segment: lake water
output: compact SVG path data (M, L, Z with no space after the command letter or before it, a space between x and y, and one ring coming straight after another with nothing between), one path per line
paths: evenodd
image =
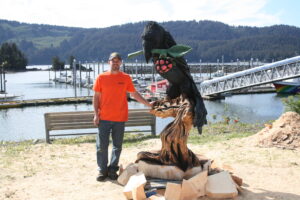
M242 122L254 123L277 119L282 113L284 109L280 96L275 93L267 94L235 95L222 100L214 101L204 101L208 112L208 121L215 121L223 120L224 115L239 119ZM19 108L4 109L0 110L0 141L18 141L28 139L45 139L44 113L49 112L74 111L84 111L93 109L91 104L80 103L72 105L68 104L64 105L60 105L42 106ZM7 83L7 92L11 94L20 95L22 99L34 99L66 97L73 97L75 93L73 87L69 85L56 83L49 81L49 71L28 71L30 72L11 73L6 75ZM163 128L172 120L171 118L163 119L157 118L157 133L160 133ZM77 89L77 96L84 96L93 95L92 91L85 88ZM144 108L144 106L136 102L129 102L129 108ZM50 72L50 78L54 78L54 73ZM213 119L213 115L216 115L216 119ZM90 74L93 78L93 73Z

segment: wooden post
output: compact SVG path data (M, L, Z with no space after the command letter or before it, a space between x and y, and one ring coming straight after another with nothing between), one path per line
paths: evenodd
M50 80L50 64L48 68L49 74L49 82Z
M102 59L102 74L104 71L104 61Z
M85 78L87 78L88 74L88 64L86 60L85 63L85 69L86 67L85 72Z
M82 83L82 72L81 65L81 61L78 62L79 66L79 82L80 80L79 86L81 89Z
M57 81L56 76L56 69L54 68L53 67L54 71L54 81L56 82Z
M4 88L3 92L6 93L6 82L5 75L4 66L2 67L3 69L3 81L4 87L2 88Z
M76 99L77 97L76 82L76 61L74 58L73 63L73 77L74 91L74 95Z
M200 58L199 63L199 73L200 81L202 76L201 69L201 64L202 60Z
M136 58L136 66L135 70L136 76L135 77L137 80L138 76L138 71L137 73L138 69L137 71L138 66L138 62Z
M126 73L126 65L124 61L122 65L123 69L123 72Z
M1 66L0 73L0 80L1 88L0 93L4 92L3 91L2 78L2 74L3 66Z
M88 92L88 96L90 96L90 68L91 70L90 65L89 63L88 73L87 82L88 83L87 88Z
M93 75L95 80L95 73L96 69L95 65L95 61L93 61Z
M209 66L209 75L210 73L209 79L212 79L211 74L211 66Z
M67 76L68 78L67 68L65 68L66 73L65 76L66 74L65 81L67 85Z

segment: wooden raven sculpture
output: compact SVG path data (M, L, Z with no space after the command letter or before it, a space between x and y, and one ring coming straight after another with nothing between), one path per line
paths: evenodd
M162 55L152 50L163 49L168 49L176 45L175 41L169 32L168 32L161 26L158 23L150 21L145 27L142 34L143 46L144 54L147 64L152 57L153 64L155 64L155 68L158 74L169 81L169 86L167 90L167 99L174 99L182 95L189 99L192 105L193 111L193 124L198 130L199 134L203 133L202 132L202 126L207 123L206 117L207 113L203 100L190 73L189 68L185 60L182 56L178 57L175 57L167 53L163 57Z

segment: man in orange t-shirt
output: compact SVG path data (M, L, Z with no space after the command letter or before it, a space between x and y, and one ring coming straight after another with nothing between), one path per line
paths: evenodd
M125 73L120 71L120 67L122 63L122 59L119 53L115 52L110 55L109 60L110 70L99 75L95 81L93 89L95 93L93 98L94 116L94 124L98 126L99 132L96 139L97 157L97 161L99 173L97 177L97 181L104 181L108 175L111 180L116 180L118 176L116 172L117 172L119 168L118 165L122 147L125 126L124 125L128 118L128 114L127 91L139 102L147 106L151 107L151 104L140 95L135 89L130 76ZM113 145L111 157L109 165L108 164L108 151L110 132L112 135L112 145Z

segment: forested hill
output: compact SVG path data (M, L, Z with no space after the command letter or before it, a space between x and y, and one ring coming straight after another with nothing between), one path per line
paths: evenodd
M223 23L211 21L171 21L160 24L172 34L177 43L191 46L193 50L185 56L189 62L199 62L200 58L203 62L215 61L223 56L225 62L238 59L241 60L249 60L252 58L269 62L273 60L278 60L295 56L300 54L300 28L284 25L280 25L265 27L230 26ZM97 61L102 60L106 61L110 52L117 51L124 55L141 49L141 34L146 22L132 23L105 28L91 29L21 23L13 21L0 20L0 43L7 42L15 42L28 58L30 64L50 64L53 56L58 56L63 60L68 60L69 56L73 55L77 60L86 61Z

